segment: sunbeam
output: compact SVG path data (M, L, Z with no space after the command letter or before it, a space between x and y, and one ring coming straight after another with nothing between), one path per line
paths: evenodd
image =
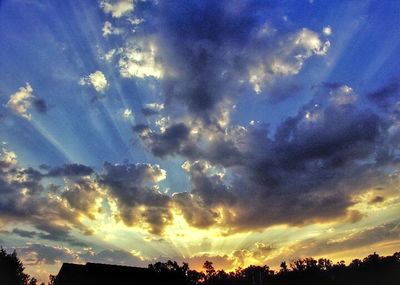
M144 267L151 263L169 261L188 262L191 268L201 271L205 260L212 261L215 269L229 271L254 265L267 265L277 273L282 261L313 256L348 262L371 253L393 254L399 244L400 184L400 87L399 80L400 24L400 1L254 1L176 1L134 0L60 1L0 0L0 247L0 255L15 249L26 266L26 272L46 282L49 274L57 274L63 263L102 263ZM213 274L211 268L202 280L207 283Z

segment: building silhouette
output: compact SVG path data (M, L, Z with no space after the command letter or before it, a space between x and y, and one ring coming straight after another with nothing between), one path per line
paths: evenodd
M126 266L104 264L92 263L88 263L84 265L78 264L64 263L55 279L54 285L125 285L146 284L150 285L161 284L173 284L164 278L167 277L152 272L147 268L132 267Z

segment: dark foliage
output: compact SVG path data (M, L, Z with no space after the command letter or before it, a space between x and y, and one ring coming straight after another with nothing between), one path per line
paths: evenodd
M143 268L135 268L163 285L272 285L289 285L293 284L300 285L304 284L311 285L340 285L344 284L361 285L370 285L374 284L385 285L398 284L400 277L400 251L390 256L382 257L375 253L368 256L361 260L356 258L348 266L342 261L335 264L329 259L321 258L317 260L313 258L305 258L294 260L289 263L282 262L278 271L273 271L267 266L256 266L252 265L246 268L239 268L234 272L227 272L215 269L212 262L206 261L203 266L203 272L189 269L189 264L183 263L181 267L176 261L159 262L149 265L147 269ZM24 273L24 268L22 263L18 258L15 252L9 254L1 247L0 252L0 285L37 285L37 280ZM99 266L104 269L114 267L114 273L122 272L119 266L90 264L94 267ZM57 276L50 276L48 285L57 285ZM136 284L135 276L131 275L124 284ZM82 284L90 284L80 279L75 285ZM112 269L110 272L102 272L106 274L113 275ZM123 267L124 271L130 271L129 267ZM124 280L129 276L124 276Z
M29 281L29 275L24 273L24 268L22 263L17 256L16 252L14 251L9 255L2 247L0 250L0 284L9 285L36 285L34 277Z
M391 256L382 257L375 253L368 256L362 260L358 259L353 260L347 267L343 260L335 264L329 259L321 258L317 260L313 258L305 258L292 261L288 266L285 261L281 263L281 267L279 271L273 271L267 266L251 266L228 273L222 270L216 270L213 266L212 262L206 261L203 267L205 273L189 270L186 263L181 269L175 262L169 261L166 263L159 262L154 265L150 265L150 269L154 266L170 272L179 272L180 276L185 280L180 283L173 284L185 284L198 285L202 284L211 285L289 285L293 284L300 285L304 284L311 285L341 285L345 284L360 285L370 285L374 284L385 285L398 284L400 277L400 253L396 253Z
M157 279L162 280L167 280L171 284L178 284L187 285L191 284L188 277L189 267L187 263L183 263L180 267L177 262L168 260L166 263L158 262L154 264L150 264L148 267L150 271L157 275Z

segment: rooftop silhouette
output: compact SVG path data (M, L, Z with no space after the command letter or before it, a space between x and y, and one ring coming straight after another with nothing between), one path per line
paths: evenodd
M129 284L137 284L153 284L152 282L158 281L148 268L143 268L106 264L88 263L84 265L78 264L64 263L61 268L55 280L55 285L66 285L73 284L77 285L84 284L86 285L93 284L99 285L104 284ZM135 282L131 282L134 278Z

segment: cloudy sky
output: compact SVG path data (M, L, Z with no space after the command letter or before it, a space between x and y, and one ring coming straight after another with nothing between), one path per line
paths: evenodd
M400 247L400 71L400 1L283 1L223 0L219 1L109 0L92 1L0 0L0 243L8 250L16 249L30 273L42 279L57 272L62 262L97 262L144 266L156 260L188 261L196 269L207 259L213 261L217 268L230 269L251 264L277 265L282 260L310 256L349 261L375 251L381 254L391 254Z

